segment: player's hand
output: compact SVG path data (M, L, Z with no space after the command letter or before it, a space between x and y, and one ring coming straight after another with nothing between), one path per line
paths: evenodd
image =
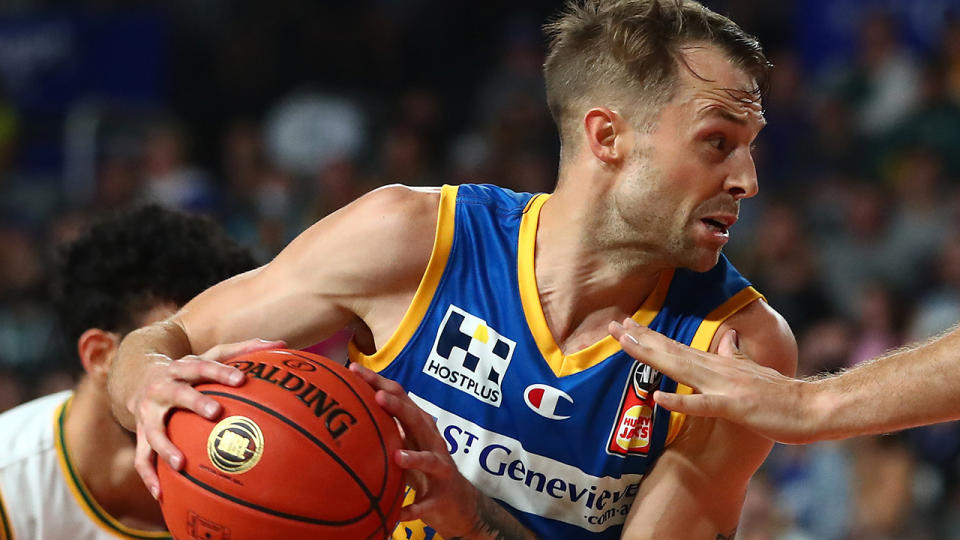
M387 379L353 362L349 367L376 390L376 401L386 411L397 419L401 426L404 440L404 449L398 450L394 458L396 463L407 472L407 483L417 492L415 501L401 510L400 521L420 519L446 538L530 538L529 532L493 500L483 494L461 475L449 452L447 445L438 430L434 419L415 404L397 382Z
M220 363L237 355L258 350L283 347L283 342L254 339L238 343L217 345L200 355L190 355L174 361L162 357L148 364L141 379L141 383L128 402L127 407L135 418L137 447L135 457L135 468L152 495L158 499L161 495L155 462L157 456L164 460L175 470L180 470L184 463L184 455L167 437L165 422L168 415L176 408L190 410L210 420L216 420L223 411L220 403L194 389L193 385L205 382L215 382L231 386L240 386L245 378L240 370Z
M696 390L700 393L684 395L659 391L653 393L656 402L667 409L696 416L719 417L745 426L770 439L790 443L811 442L813 434L812 426L808 424L811 399L807 394L811 389L810 383L785 376L775 370L755 363L739 349L736 331L730 330L722 337L716 354L699 351L679 343L640 325L628 317L622 324L611 322L608 329L628 354L679 382Z

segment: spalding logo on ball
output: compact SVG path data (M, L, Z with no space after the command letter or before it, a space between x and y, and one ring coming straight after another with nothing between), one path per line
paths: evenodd
M177 540L232 540L382 538L390 536L398 518L403 496L403 473L391 458L402 442L395 421L374 402L374 392L364 381L341 365L320 356L298 351L275 349L244 354L225 362L246 373L246 383L236 388L212 383L197 385L197 390L220 401L224 414L216 424L188 411L176 410L168 420L168 436L185 454L184 469L175 472L160 459L157 467L163 493L161 507L170 532Z

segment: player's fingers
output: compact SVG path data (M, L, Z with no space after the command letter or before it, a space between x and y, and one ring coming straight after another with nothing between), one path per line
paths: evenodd
M285 341L275 340L252 339L235 343L219 344L211 348L202 354L200 358L214 362L223 362L235 356L242 354L261 350L277 348L282 348L286 346Z
M399 522L403 522L416 521L425 515L431 503L429 501L425 502L416 501L401 508Z
M723 405L723 398L718 396L698 394L679 394L668 392L658 391L654 392L654 400L661 406L671 411L687 414L692 416L715 417L722 417L726 408Z
M452 464L442 458L434 452L426 451L398 450L395 456L395 461L401 468L411 470L417 470L431 476L440 477L444 478L450 475Z
M413 469L406 469L404 474L407 486L419 495L425 494L427 489L427 481L425 475L420 471Z
M135 454L134 466L141 479L154 498L158 500L161 495L159 479L156 473L155 466L154 454L151 448L147 442L142 429L138 429L136 435L137 440Z
M375 390L381 390L397 396L406 394L400 384L392 380L388 379L369 369L357 363L351 363L349 369L359 376Z
M438 432L435 421L421 409L405 394L398 395L380 390L375 395L376 401L387 413L395 417L400 423L403 428L407 445L417 449L438 452L447 452L446 444Z
M188 356L181 359L171 362L169 366L169 375L176 379L195 384L201 382L215 382L231 386L239 386L244 380L243 372L234 367L223 364L196 356Z
M732 357L739 353L740 353L739 344L739 337L735 329L730 329L722 336L718 346L718 355L726 357Z
M640 326L628 318L623 324L611 322L607 329L613 337L618 340L622 348L631 356L667 375L677 381L697 389L704 381L703 371L706 369L699 357L702 353L678 343L656 332ZM625 325L633 325L628 331Z
M170 379L154 383L147 390L146 397L137 404L136 416L149 428L162 428L164 423L163 418L170 409L177 408L189 410L212 421L218 418L222 410L220 403L214 399L203 394L184 381Z
M174 470L179 470L183 466L184 460L183 454L180 451L169 439L166 434L165 429L143 429L145 440L157 455L158 459L162 459L168 463Z

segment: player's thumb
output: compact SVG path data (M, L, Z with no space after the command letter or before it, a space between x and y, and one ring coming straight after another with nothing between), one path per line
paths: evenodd
M718 350L717 351L720 356L731 357L738 356L742 354L739 347L739 337L737 331L732 329L724 333L718 346Z

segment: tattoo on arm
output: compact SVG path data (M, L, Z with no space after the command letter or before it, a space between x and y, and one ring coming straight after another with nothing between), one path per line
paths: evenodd
M715 540L734 540L737 530L736 528L726 534L722 534L718 533L715 538Z
M480 495L477 506L477 518L473 527L473 534L469 538L477 538L499 540L534 539L533 535L508 512L491 498ZM465 540L461 538L452 538L449 540Z

